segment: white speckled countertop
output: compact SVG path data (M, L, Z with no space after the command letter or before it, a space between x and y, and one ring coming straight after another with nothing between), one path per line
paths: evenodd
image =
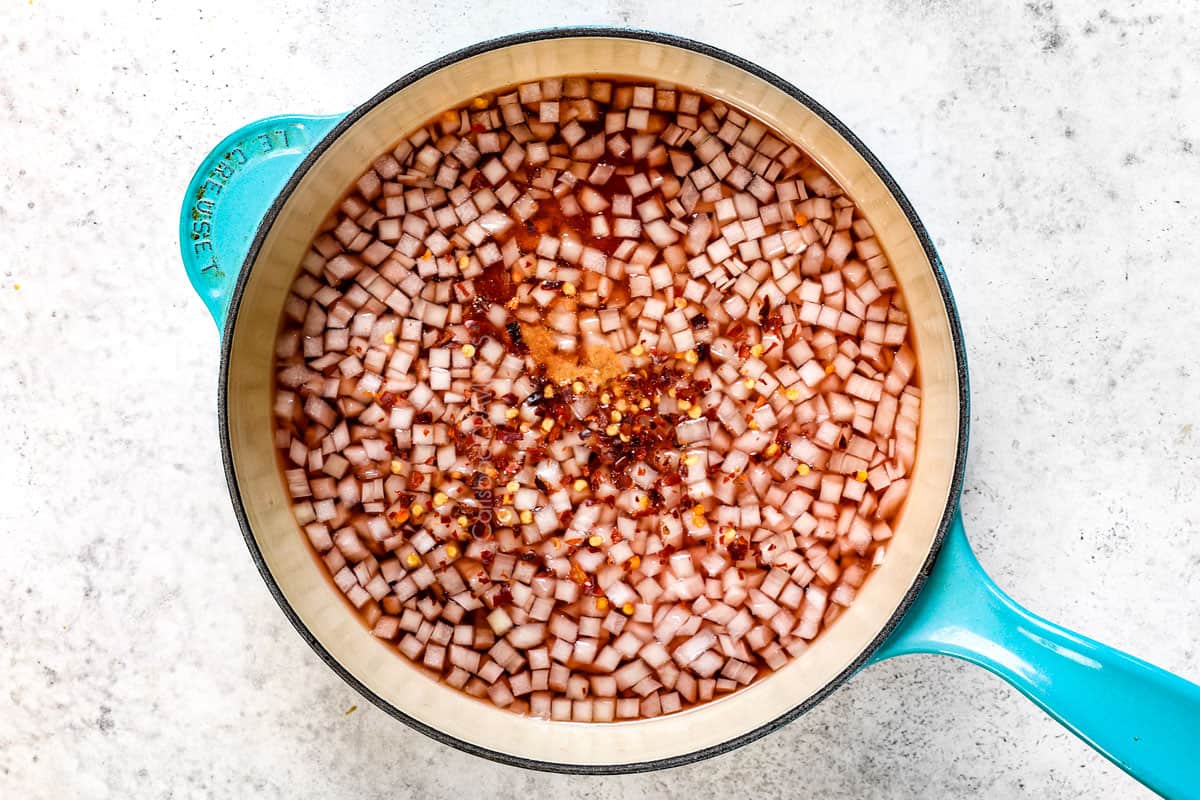
M615 2L425 3L319 2L91 3L9 0L0 11L0 394L0 534L0 795L8 797L347 797L366 798L569 797L1132 798L1149 793L985 672L938 657L907 657L870 668L788 728L727 756L669 772L600 779L533 774L467 757L414 733L354 695L293 632L253 569L228 502L216 439L217 333L179 267L175 225L184 188L200 158L227 132L250 119L277 113L348 110L402 73L451 49L501 33L565 22L649 26L705 40L763 64L808 91L854 129L900 181L937 241L960 304L972 367L972 437L963 514L982 564L1014 597L1045 616L1200 680L1200 488L1200 293L1196 255L1200 248L1200 18L1190 4L925 2L768 4Z

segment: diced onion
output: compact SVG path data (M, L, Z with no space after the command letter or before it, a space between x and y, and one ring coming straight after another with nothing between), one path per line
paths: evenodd
M376 639L462 691L512 711L550 720L598 723L669 714L740 688L798 656L850 605L885 555L917 470L922 397L909 315L882 242L854 202L800 149L735 107L687 90L569 75L483 95L441 115L374 160L319 230L292 284L275 348L274 438L297 525Z

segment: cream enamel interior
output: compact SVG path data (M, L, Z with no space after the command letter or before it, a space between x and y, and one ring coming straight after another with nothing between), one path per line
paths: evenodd
M300 619L333 657L368 688L412 718L465 742L519 758L583 766L637 763L679 756L726 742L782 716L832 681L875 639L914 582L931 549L953 480L959 415L956 361L948 316L930 264L913 229L884 184L852 146L807 107L765 81L723 61L667 44L620 38L579 37L516 44L470 57L422 78L379 103L336 140L305 175L269 230L248 278L234 325L228 369L228 427L234 470L252 532L274 579ZM433 115L491 89L549 76L587 73L636 76L696 88L746 110L775 127L819 161L862 208L875 229L898 275L913 321L924 398L914 483L885 564L875 571L852 606L816 643L782 670L735 694L673 716L613 724L559 723L523 718L471 698L432 680L370 634L335 590L293 520L271 440L272 347L286 293L318 224L371 161Z

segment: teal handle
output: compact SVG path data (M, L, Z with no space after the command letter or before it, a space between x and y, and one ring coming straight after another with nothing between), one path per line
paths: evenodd
M180 247L185 269L194 288L208 308L219 329L223 329L231 293L254 236L267 211L303 159L344 115L320 116L283 115L268 118L246 125L229 135L204 159L188 186L180 216Z
M977 664L1007 681L1050 715L1126 772L1158 793L1171 798L1200 797L1200 686L1138 659L1056 625L1025 610L1001 591L982 569L967 540L958 511L928 581L897 628L873 656L871 662L912 653L939 653Z

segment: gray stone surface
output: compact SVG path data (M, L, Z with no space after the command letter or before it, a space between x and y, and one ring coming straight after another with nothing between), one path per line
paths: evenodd
M373 709L330 673L284 621L254 570L235 527L220 467L215 424L216 331L179 268L175 225L182 192L198 160L229 130L260 115L346 110L410 68L482 37L556 23L589 22L655 27L706 40L774 69L826 104L863 138L900 181L936 238L961 305L973 373L972 443L963 513L981 561L1016 598L1045 615L1198 680L1200 554L1199 285L1200 21L1190 4L925 2L663 3L644 2L397 3L342 2L66 3L9 1L0 10L0 468L0 794L6 797L355 797L359 798L618 797L1145 797L1148 793L989 674L937 657L909 657L870 668L797 723L734 754L673 772L600 779L539 775L482 762L431 742Z

